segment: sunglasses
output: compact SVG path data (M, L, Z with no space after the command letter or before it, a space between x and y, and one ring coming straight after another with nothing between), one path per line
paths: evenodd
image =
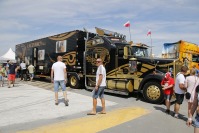
M96 63L100 63L102 61L96 61Z

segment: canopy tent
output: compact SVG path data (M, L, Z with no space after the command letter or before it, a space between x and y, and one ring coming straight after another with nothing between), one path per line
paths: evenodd
M8 60L12 60L10 61L16 62L15 57L15 52L10 48L5 54L0 57L0 63L6 63L7 61Z

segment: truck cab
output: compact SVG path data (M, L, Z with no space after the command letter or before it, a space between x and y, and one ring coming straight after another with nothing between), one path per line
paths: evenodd
M105 91L114 93L125 94L127 95L133 92L138 92L142 93L146 101L152 103L160 103L164 100L162 88L160 84L163 78L165 73L172 69L173 76L180 67L181 63L176 60L172 59L152 58L148 56L148 46L144 44L138 43L140 44L132 44L128 43L122 35L116 36L112 36L118 33L108 31L101 29L97 28L98 36L91 38L86 41L85 56L85 65L84 69L85 75L85 85L87 89L93 89L95 86L95 76L97 68L95 60L96 61L97 58L101 58L106 69L107 75L107 86ZM108 33L109 35L105 34Z

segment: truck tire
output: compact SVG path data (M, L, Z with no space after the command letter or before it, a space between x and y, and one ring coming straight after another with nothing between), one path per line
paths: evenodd
M143 90L143 96L146 101L150 103L159 104L163 102L164 98L164 96L162 88L160 84L154 81L150 81L152 82L148 82L144 85Z
M80 86L80 82L77 76L75 75L71 75L69 78L69 84L71 88L73 88L78 89Z

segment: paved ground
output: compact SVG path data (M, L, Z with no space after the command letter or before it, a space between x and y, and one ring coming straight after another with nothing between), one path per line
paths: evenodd
M54 105L54 93L51 91L25 84L16 84L16 86L11 88L3 87L0 88L0 113L1 117L0 122L0 127L2 126L6 126L14 124L24 123L42 119L51 119L64 116L70 115L81 112L91 110L92 106L92 101L91 97L71 92L68 92L69 104L68 108L65 106L63 102L64 100L62 96L62 92L59 93L59 105L57 106ZM108 101L106 101L106 105L108 106L115 105L116 103Z
M172 133L181 132L179 133L193 132L193 128L188 128L185 124L187 112L187 104L185 101L180 110L182 119L176 119L171 116L164 113L165 109L165 105L157 105L146 103L141 100L137 101L135 97L123 97L112 95L106 95L107 114L105 115L88 116L85 114L91 110L92 106L91 92L79 89L69 89L68 92L69 103L69 107L66 107L63 102L62 92L59 93L59 100L60 104L57 106L54 105L54 92L52 91L53 85L52 83L43 82L39 81L34 82L26 81L20 81L18 80L16 86L11 88L4 87L0 87L0 133L12 133L16 132L23 133L39 133L50 132L54 133L61 132L72 132L77 133L81 132L92 133L96 132L107 133L113 133L111 132L119 133L123 132L128 133L143 133L147 132L152 133L156 132L167 133L167 132ZM102 108L98 105L97 109L99 112ZM171 108L173 110L173 104Z

